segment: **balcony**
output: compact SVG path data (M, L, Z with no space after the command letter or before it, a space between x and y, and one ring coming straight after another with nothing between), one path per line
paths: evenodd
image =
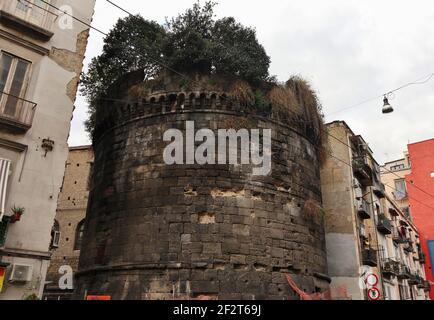
M369 203L366 200L362 199L360 201L359 199L358 210L358 214L360 218L364 220L369 219L371 219L372 216L371 211L371 207Z
M362 261L363 265L374 267L378 266L377 265L377 251L371 248L366 248L368 249L362 249Z
M5 129L14 133L21 134L27 132L31 128L37 104L31 101L26 100L13 95L8 94L4 92L0 92L0 129Z
M421 252L418 253L419 259L419 263L421 264L425 264L426 262L426 257L425 253Z
M379 199L385 198L385 188L384 184L379 181L374 181L373 192Z
M408 279L408 283L410 286L415 285L419 284L418 283L418 280L416 275L415 274L411 274L410 272L410 277Z
M401 264L400 266L398 275L397 275L399 279L410 279L412 275L409 268L405 265Z
M45 41L49 41L54 34L53 31L53 23L57 16L54 12L51 12L51 8L46 4L42 2L33 0L29 0L29 2L16 0L14 1L3 1L0 5L0 23L24 33L39 40Z
M353 159L352 163L353 169L355 175L363 186L372 186L373 184L373 173L371 167L370 167L366 156L358 156Z
M409 240L407 240L404 244L403 249L405 252L410 253L414 253L415 251L413 244L413 242Z
M381 215L378 215L378 220L377 227L378 231L384 234L384 235L388 235L392 234L392 229L393 229L391 221L383 214L379 214Z
M400 270L400 266L398 262L392 259L387 259L382 262L382 272L385 277L389 277L396 276L398 275Z
M393 227L392 230L392 237L393 241L397 244L403 244L408 242L410 240L404 236L399 229L400 228Z
M389 213L393 216L397 217L399 216L399 212L395 209L393 208L389 208Z
M425 292L430 292L431 290L431 285L429 281L424 280L423 283L423 288Z

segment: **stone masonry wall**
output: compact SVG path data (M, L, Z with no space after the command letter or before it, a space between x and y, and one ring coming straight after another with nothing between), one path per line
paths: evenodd
M286 282L284 274L290 273L302 289L310 292L328 287L323 221L321 214L307 215L304 209L307 201L320 201L319 165L315 148L305 136L282 122L239 108L223 99L214 100L215 95L207 94L206 98L183 101L183 105L169 102L180 100L168 98L164 104L155 99L138 103L108 102L104 114L100 113L94 142L95 156L93 187L90 193L84 240L76 282L75 298L82 299L86 293L108 295L115 299L186 299L205 295L217 299L298 299ZM162 137L166 130L176 128L185 131L185 121L195 121L196 128L229 129L240 123L247 129L272 129L273 172L267 177L253 177L251 166L207 165L164 165L163 151L167 144ZM116 93L118 98L128 99L121 91Z

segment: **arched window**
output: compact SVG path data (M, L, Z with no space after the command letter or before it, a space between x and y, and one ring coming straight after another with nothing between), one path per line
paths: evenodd
M83 220L77 225L75 237L74 250L80 250L83 238L84 230L85 220Z

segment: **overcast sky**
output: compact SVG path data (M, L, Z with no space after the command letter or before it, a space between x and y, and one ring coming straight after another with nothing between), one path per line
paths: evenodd
M413 81L421 79L434 72L434 2L430 0L407 1L401 0L307 0L301 1L283 0L220 0L216 8L217 17L232 16L245 25L256 28L259 40L265 47L272 60L270 72L283 82L296 73L311 81L317 91L323 106L327 121L345 120L356 134L361 134L373 150L379 163L401 157L408 143L434 138L434 78L423 85L411 86L396 93L391 103L396 111L386 116L381 113L382 102L381 98L353 108L347 108ZM135 0L113 0L132 13L140 13L147 19L163 23L165 18L176 15L192 5L196 0L160 0L151 2ZM69 142L71 146L90 144L83 123L87 116L87 106L84 97L78 97ZM127 15L104 0L97 0L93 25L106 32L110 30L118 19ZM85 68L92 57L101 53L103 42L103 36L92 30L86 55Z

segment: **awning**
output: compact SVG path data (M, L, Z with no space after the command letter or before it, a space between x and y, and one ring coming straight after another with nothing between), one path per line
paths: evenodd
M9 173L11 164L10 160L0 158L0 221L1 221L5 213L6 198L6 194L7 190Z

